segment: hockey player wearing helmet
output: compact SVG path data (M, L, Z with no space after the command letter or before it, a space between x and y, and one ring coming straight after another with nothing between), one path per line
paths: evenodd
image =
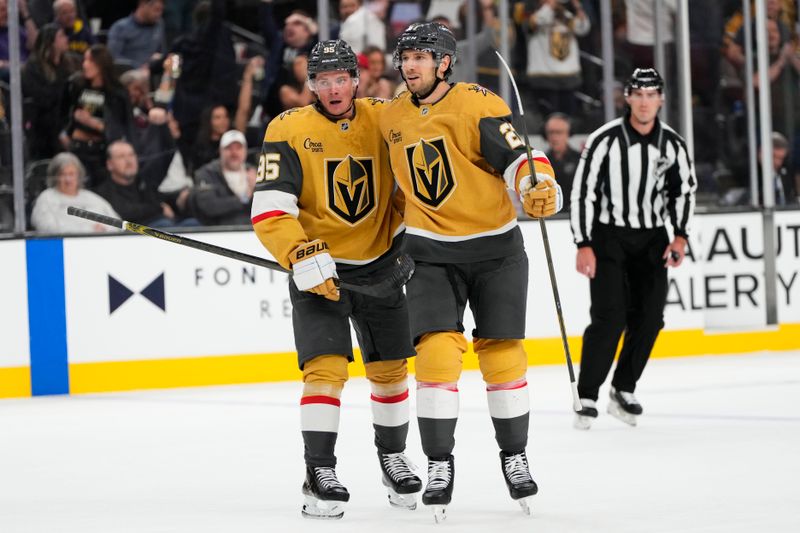
M423 450L428 457L428 482L421 501L432 507L437 522L445 518L445 507L451 500L454 484L454 432L458 416L458 382L467 345L462 320L468 303L477 324L472 337L486 386L489 409L500 451L501 468L510 493L528 511L528 500L539 490L531 475L526 454L529 420L529 398L526 378L527 358L524 348L528 263L516 214L506 188L521 194L527 212L534 217L549 217L561 207L560 191L547 158L541 151L533 151L534 168L530 169L525 147L510 121L512 112L500 98L477 84L446 82L457 56L455 37L445 26L434 22L412 24L399 37L393 59L409 90L393 100L381 116L381 130L387 143L398 186L405 198L406 250L418 262L415 274L407 286L411 327L416 347L417 412Z
M591 322L584 333L580 372L577 386L582 408L576 415L574 426L579 429L589 429L598 415L597 402L599 391L611 369L621 335L625 332L623 344L611 383L607 413L634 427L644 408L633 394L664 322L663 314L668 290L667 267L679 267L685 257L689 230L694 210L697 181L684 139L657 117L663 101L664 80L654 68L637 68L626 83L624 93L628 109L624 116L606 123L589 136L575 175L571 197L571 226L577 247L576 270L590 279ZM675 237L670 240L666 227L668 219Z
M306 498L302 515L317 518L341 518L350 494L337 477L335 447L338 430L341 391L348 377L348 362L353 360L349 323L354 324L371 389L371 405L380 467L391 505L413 509L422 485L404 454L409 418L406 358L415 355L409 334L407 305L402 289L383 299L339 290L333 279L386 278L398 256L404 228L401 216L394 205L394 183L385 146L378 127L378 114L385 104L377 99L354 99L359 73L355 55L346 41L320 41L308 56L308 84L318 100L315 104L286 111L271 121L265 133L252 209L253 228L264 246L282 265L293 272L289 290L292 305L294 336L304 383L301 401L301 426L305 450L306 476L302 491Z

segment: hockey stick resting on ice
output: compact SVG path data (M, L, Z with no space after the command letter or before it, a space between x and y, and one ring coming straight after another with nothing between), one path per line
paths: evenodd
M563 314L555 273L549 241L544 218L539 218L540 227L553 294L568 371L573 399L573 407L576 412L582 409L577 389L577 385L574 370L567 339ZM496 51L498 58L507 72L513 87L523 127L524 141L530 170L533 172L534 167L522 102L514 76L510 68L500 53Z
M126 221L70 206L67 210L68 214L96 222L181 245L278 271L291 274L291 270L286 269L276 262L240 252L149 227L144 225ZM339 288L375 297L384 297L401 287L410 279L414 272L415 266L413 259L406 253L397 258L392 273L384 279L373 284L365 285L356 284L336 279L335 283Z

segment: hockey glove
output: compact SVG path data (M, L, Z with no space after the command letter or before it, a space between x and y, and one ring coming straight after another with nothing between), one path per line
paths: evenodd
M553 178L545 178L538 182L535 186L531 187L530 177L527 176L520 181L520 198L525 212L532 218L543 218L548 217L560 211L563 206L563 194L560 186Z
M293 281L299 290L308 291L334 301L338 301L340 297L339 290L333 281L337 276L335 263L328 252L328 246L324 241L317 239L301 245L291 252L289 259L292 265L293 273Z

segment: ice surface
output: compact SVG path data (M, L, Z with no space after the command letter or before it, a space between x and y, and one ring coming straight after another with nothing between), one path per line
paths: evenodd
M353 378L344 389L338 447L339 477L352 493L343 521L321 523L300 517L303 469L298 402L300 383L287 383L0 401L0 533L233 532L329 531L334 532L488 531L577 532L800 532L800 415L797 408L800 389L800 352L651 360L636 394L646 411L634 429L606 415L607 385L601 390L600 416L589 432L573 430L568 378L564 366L529 368L533 413L528 454L541 493L534 499L533 517L525 517L506 492L480 374L466 371L461 380L461 416L457 427L455 492L445 525L434 526L430 511L420 504L415 512L390 508L380 481L370 422L367 381ZM412 419L408 454L418 466L425 468L416 425Z

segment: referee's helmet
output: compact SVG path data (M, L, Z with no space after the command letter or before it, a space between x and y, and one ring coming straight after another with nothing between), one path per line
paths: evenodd
M659 93L663 93L664 84L664 80L655 68L636 68L626 83L624 90L624 96L629 96L632 89L656 89Z

